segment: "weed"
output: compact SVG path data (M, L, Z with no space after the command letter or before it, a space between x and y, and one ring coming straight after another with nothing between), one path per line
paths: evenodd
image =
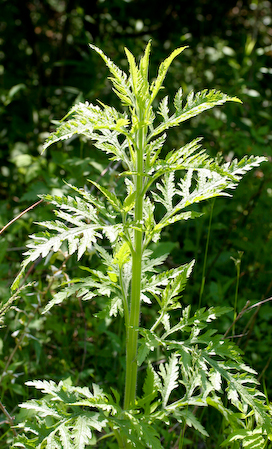
M78 134L92 140L95 147L107 154L123 168L115 189L108 189L97 182L89 181L97 191L70 186L75 196L42 195L43 199L57 208L55 221L46 221L39 223L46 231L33 236L20 272L13 285L14 289L18 287L23 272L29 263L63 249L70 255L77 253L78 260L90 249L97 253L105 268L95 269L85 267L90 275L66 281L65 285L44 308L45 314L55 305L76 296L82 301L96 301L103 304L103 309L96 314L100 320L117 319L122 321L125 334L122 343L125 347L126 358L123 390L93 384L91 388L74 386L70 379L59 382L37 380L26 383L45 394L43 398L28 401L20 405L26 411L18 428L23 430L14 442L14 447L29 448L83 448L87 446L151 449L161 449L165 425L178 423L180 436L178 447L182 448L186 438L186 427L192 427L204 437L208 437L207 431L195 414L200 407L212 407L223 414L224 421L224 444L250 448L265 447L272 430L269 408L256 387L255 371L243 363L238 347L209 327L209 323L232 309L225 307L200 308L191 314L191 306L183 307L180 300L195 260L178 267L163 271L162 266L168 255L155 256L151 248L158 243L163 229L177 222L198 218L201 214L189 208L199 202L219 196L230 196L226 189L233 190L244 174L264 161L264 157L248 157L230 162L210 158L201 146L201 139L197 138L178 149L168 152L164 158L160 158L167 135L166 131L205 111L229 101L240 102L235 98L214 90L190 93L184 103L181 87L176 93L172 111L167 95L160 101L156 112L154 107L170 64L186 47L176 49L159 67L157 78L150 85L148 78L150 42L138 66L133 55L125 48L129 66L129 76L121 70L97 47L90 45L103 59L110 70L114 91L121 101L125 111L121 113L114 108L103 104L79 103L72 108L58 128L46 141L45 148ZM143 306L154 309L153 322L143 325L140 319ZM111 245L109 250L105 244L106 240Z

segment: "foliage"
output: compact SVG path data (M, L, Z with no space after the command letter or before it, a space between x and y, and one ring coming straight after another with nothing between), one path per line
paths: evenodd
M239 100L215 90L189 94L185 103L182 99L182 89L178 89L174 97L174 113L169 110L167 96L160 101L156 115L153 103L162 86L170 64L186 47L179 48L160 64L157 77L150 86L148 79L150 42L138 66L133 55L126 49L129 66L129 76L113 63L100 49L91 45L101 56L108 67L115 92L126 109L122 114L113 107L79 103L73 107L54 133L47 140L45 147L80 134L92 140L95 147L121 162L124 170L119 176L126 189L109 189L91 181L101 195L99 200L90 190L70 186L76 193L75 197L46 194L43 199L57 207L56 221L44 221L40 223L46 231L33 236L20 272L12 287L17 288L25 268L40 257L45 258L61 250L71 256L76 252L78 261L91 247L103 261L104 269L87 269L92 275L68 280L65 289L56 294L46 307L45 313L55 304L60 304L68 297L77 297L84 301L92 301L94 297L104 302L103 311L97 314L98 319L108 320L113 317L124 322L125 333L122 345L126 347L124 394L121 389L106 393L93 383L92 391L86 387L74 387L68 382L36 381L27 383L47 395L42 399L28 401L20 406L32 412L20 426L26 431L15 440L14 447L40 447L55 448L84 447L97 444L96 431L101 433L102 448L105 438L114 438L120 448L145 447L160 449L160 422L169 424L174 421L183 426L190 426L208 438L208 433L193 412L195 407L211 406L222 413L226 424L226 434L233 432L226 442L242 439L247 448L264 447L272 432L270 411L264 400L264 395L256 389L255 371L243 363L237 347L210 328L206 329L207 324L231 309L223 307L200 308L194 314L180 303L181 294L191 273L194 261L167 271L161 271L160 267L168 253L155 257L150 245L159 241L163 229L176 222L197 218L201 215L188 207L218 196L230 196L225 189L234 189L244 174L264 161L264 157L245 157L239 161L227 162L209 157L201 147L198 138L160 158L166 135L164 131L225 102ZM156 310L152 324L140 326L141 307L145 303ZM142 388L136 389L139 365L147 371ZM228 404L221 400L225 391ZM105 248L105 240L110 244L111 250ZM154 349L164 360L154 356Z
M72 195L62 179L78 187L85 185L86 178L94 180L108 189L120 189L121 185L118 175L119 162L108 164L106 156L85 139L64 141L65 152L61 146L40 155L42 144L49 131L75 102L99 98L105 103L117 106L116 98L105 80L106 68L88 49L87 42L100 46L124 69L123 47L127 46L136 54L142 51L145 42L153 38L153 64L150 68L150 80L155 76L155 68L170 50L181 45L189 45L181 58L174 59L165 82L166 91L171 99L181 84L185 95L191 90L227 86L228 93L243 99L243 106L230 103L223 109L216 108L198 116L169 133L162 151L163 155L200 135L205 136L206 151L214 157L219 150L226 161L247 154L266 155L271 163L271 1L238 2L229 0L219 4L213 0L184 3L170 1L166 6L152 0L141 5L140 0L91 2L85 0L10 2L2 0L0 52L0 162L0 227L4 226L37 201L37 194ZM158 258L166 251L172 254L164 261L164 269L169 270L193 258L197 261L183 295L183 304L192 304L193 312L199 302L199 292L204 283L201 304L209 307L222 305L233 306L237 297L237 317L234 339L245 352L244 359L260 373L259 377L271 399L271 308L270 301L261 301L271 297L271 166L269 162L246 175L239 185L233 198L195 204L194 211L202 214L201 218L173 224L163 229L161 241L150 246ZM27 282L36 279L32 292L26 289L14 308L8 311L0 337L1 399L12 416L18 413L18 401L25 401L33 394L23 384L30 379L53 379L57 382L71 376L76 384L86 384L89 380L122 389L122 367L126 361L121 342L123 330L115 316L103 322L93 318L93 313L104 310L105 304L100 297L87 302L72 298L54 309L54 314L40 315L42 308L56 293L59 283L89 273L80 269L74 257L61 252L47 258L45 266L40 259L30 265L24 278ZM33 222L51 220L51 207L43 203L12 223L1 235L0 258L0 282L1 302L9 299L9 286L17 272L27 236L33 232ZM212 408L203 408L200 419L211 436L206 445L217 448L225 428ZM1 412L0 447L10 449L12 433L9 420ZM164 447L177 446L179 427L164 428L160 425ZM100 259L90 247L80 264L102 270ZM196 432L187 428L183 443L199 446L205 444ZM225 334L233 322L233 314L229 313L219 317L217 328ZM142 307L142 321L147 324L154 316L153 309L147 304ZM243 251L240 278L236 279L236 268L231 258L237 259L237 251ZM238 280L238 297L235 292Z

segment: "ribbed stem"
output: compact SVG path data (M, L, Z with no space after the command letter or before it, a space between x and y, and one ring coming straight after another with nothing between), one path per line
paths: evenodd
M141 127L137 133L137 158L136 169L137 173L135 182L136 186L135 213L134 215L136 227L134 231L134 250L132 254L132 270L131 293L131 297L129 323L127 330L126 349L126 379L125 390L124 409L130 409L134 404L136 395L137 375L137 356L138 334L138 329L140 317L140 306L141 284L142 261L143 241L143 232L140 228L142 224L143 214L143 180L144 158L143 158L145 142L145 128Z

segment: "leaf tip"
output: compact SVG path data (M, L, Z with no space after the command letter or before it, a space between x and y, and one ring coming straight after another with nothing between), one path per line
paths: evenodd
M238 103L243 104L242 100L241 100L237 97L230 97L226 100L229 101L230 101Z

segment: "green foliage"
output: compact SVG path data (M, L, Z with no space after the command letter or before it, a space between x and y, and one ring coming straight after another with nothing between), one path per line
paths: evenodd
M30 284L26 284L28 285L24 285L20 288L5 302L1 302L0 305L0 328L3 326L4 322L4 317L8 310L12 308L14 303L17 301L20 296L20 293L26 288L30 286Z
M43 198L57 208L55 221L40 221L46 231L33 236L19 275L12 286L17 289L24 270L30 263L60 251L65 252L69 257L76 253L78 261L85 252L93 250L103 263L104 268L88 270L92 275L68 280L65 288L55 295L45 308L46 312L69 297L86 301L103 300L103 311L96 316L103 321L115 317L124 324L126 353L125 379L124 392L112 389L113 396L93 384L93 393L86 387L74 387L68 382L36 381L26 383L45 393L44 398L25 402L21 406L30 412L20 426L25 430L15 441L13 447L70 448L104 444L105 439L115 439L120 448L145 448L162 449L160 438L162 423L192 427L203 436L208 437L207 431L193 412L195 407L212 406L224 416L227 433L232 432L225 443L243 438L244 448L264 447L272 431L270 410L257 386L256 373L244 363L236 346L207 325L230 309L223 307L202 308L193 313L180 302L181 294L192 271L194 261L163 272L161 266L168 254L156 256L150 247L159 242L163 229L168 225L201 216L191 207L205 200L219 196L230 196L225 190L235 188L245 173L267 159L252 156L230 162L210 158L201 147L198 139L159 158L166 135L160 135L166 130L209 109L237 99L215 90L189 94L183 107L181 88L174 96L175 112L169 116L168 97L160 101L156 115L154 101L161 88L171 62L183 51L184 47L177 49L160 65L157 78L149 86L148 75L150 42L138 65L130 52L126 50L129 67L129 76L120 69L97 47L91 46L104 60L110 71L114 90L126 109L122 114L113 107L79 103L73 107L55 132L47 139L45 147L79 134L91 139L94 146L122 164L124 170L120 175L126 189L110 189L91 181L103 199L99 199L90 190L71 186L77 196L46 194ZM141 327L140 319L141 309L145 303L154 310L153 324ZM146 370L145 383L136 390L139 366ZM155 349L159 358L159 368L155 363Z

